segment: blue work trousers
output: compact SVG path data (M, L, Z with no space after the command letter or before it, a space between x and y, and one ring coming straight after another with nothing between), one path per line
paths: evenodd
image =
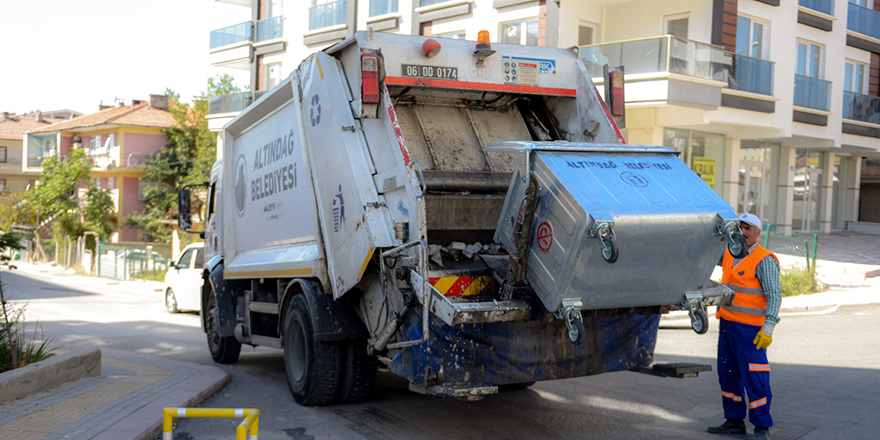
M770 385L770 367L765 349L757 350L753 341L761 327L731 321L721 318L718 348L717 367L725 418L744 420L748 408L750 422L756 426L770 428L773 424L770 409L772 397Z

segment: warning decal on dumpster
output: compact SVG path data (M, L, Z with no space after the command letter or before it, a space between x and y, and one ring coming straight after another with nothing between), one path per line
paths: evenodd
M551 225L547 221L543 221L539 226L537 230L537 242L539 247L542 251L547 252L552 245L553 241L553 234Z

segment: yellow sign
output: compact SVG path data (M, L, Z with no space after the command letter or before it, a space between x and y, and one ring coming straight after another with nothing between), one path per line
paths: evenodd
M692 170L700 176L709 186L714 187L716 167L715 159L703 157L693 157L692 162Z

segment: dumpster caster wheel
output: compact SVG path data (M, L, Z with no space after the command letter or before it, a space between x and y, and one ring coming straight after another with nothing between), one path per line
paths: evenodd
M602 223L597 229L597 234L600 239L601 245L601 252L604 260L609 264L614 263L617 261L619 254L619 249L616 240L616 235L608 224Z
M565 310L564 317L569 339L573 344L578 345L583 343L585 332L586 334L585 326L583 322L583 318L579 310L570 307Z
M725 237L727 241L729 251L734 258L744 258L748 253L748 246L746 238L743 236L739 227L735 222L729 222L725 227Z
M707 314L704 308L700 307L695 308L690 310L689 315L691 321L692 329L698 334L703 334L707 333L709 327L709 323Z

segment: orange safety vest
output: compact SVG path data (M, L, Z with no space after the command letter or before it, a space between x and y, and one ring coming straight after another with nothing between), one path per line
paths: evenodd
M721 284L724 284L735 292L734 298L731 305L719 305L715 317L754 326L763 326L765 320L767 303L763 289L755 274L757 265L768 255L778 260L774 254L760 245L757 245L754 250L733 268L734 257L730 254L729 250L725 252L722 262L723 275Z

